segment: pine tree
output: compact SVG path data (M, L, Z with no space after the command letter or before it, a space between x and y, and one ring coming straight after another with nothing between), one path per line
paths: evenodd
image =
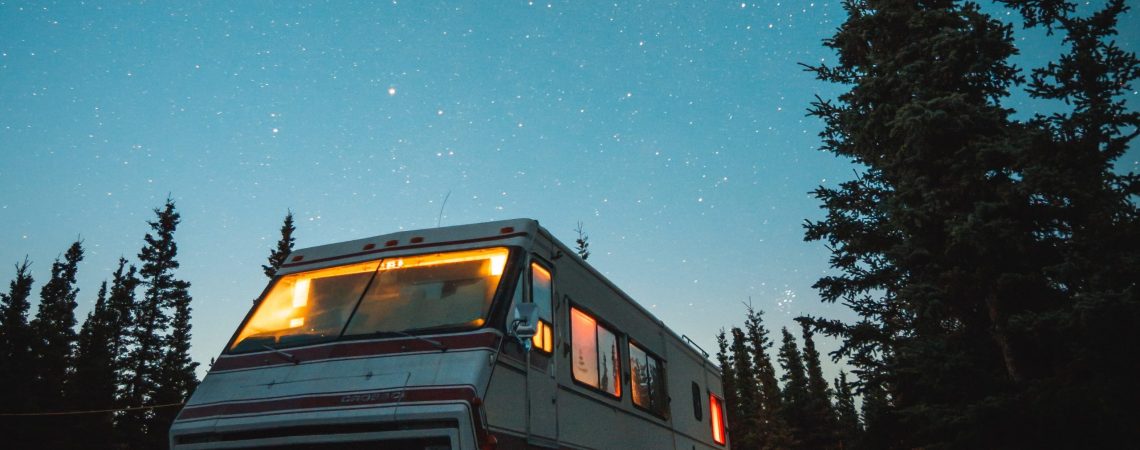
M1063 1L1003 0L1022 11L1028 25L1062 30L1067 52L1057 61L1033 72L1029 94L1070 104L1072 111L1018 123L1000 103L1022 79L1007 59L1016 52L1010 27L982 13L974 3L871 0L847 2L848 18L827 45L839 53L838 67L812 67L820 79L849 87L835 102L819 100L810 111L825 122L824 149L863 165L863 173L838 187L815 190L828 212L826 220L808 223L806 239L827 241L839 275L822 278L816 285L825 301L849 304L862 319L854 324L814 318L813 326L844 341L839 352L855 365L876 418L865 417L868 441L875 446L931 447L1108 446L1113 442L1135 441L1140 433L1125 419L1138 399L1126 378L1138 368L1134 358L1120 358L1139 343L1140 298L1134 282L1140 277L1140 220L1136 205L1137 177L1113 173L1113 166L1135 136L1140 117L1123 104L1138 72L1135 54L1121 51L1111 40L1125 2L1114 0L1097 9ZM1075 421L1070 411L1083 411Z
M1056 298L1041 277L1040 263L1050 260L1049 247L1040 243L1022 218L1030 215L1018 186L1017 155L1024 150L1024 129L1010 124L1009 111L998 103L1021 78L1007 60L1015 52L1010 27L986 15L973 3L872 0L847 2L848 19L825 45L839 52L839 67L813 67L820 79L850 87L836 102L818 101L810 112L824 120L824 149L854 160L865 169L856 179L814 191L828 212L825 220L807 224L808 240L826 240L832 252L831 263L841 274L820 279L815 285L825 302L843 301L863 318L854 324L815 319L813 326L844 341L839 351L860 370L860 377L891 387L892 406L901 409L902 425L879 429L902 438L902 446L968 445L1004 445L973 439L1000 433L1000 421L985 420L980 400L1001 392L1007 380L1017 380L1027 358L1019 355L1010 330L1010 312L1031 303L1050 303Z
M0 356L4 362L0 367L0 412L19 413L33 412L37 405L33 396L34 373L33 333L28 321L31 291L34 280L29 271L30 263L25 256L24 262L16 264L16 277L11 281L8 293L0 293ZM0 431L8 442L17 447L28 445L34 441L29 433L29 421L16 417L7 417L0 421Z
M78 264L83 258L82 241L76 241L66 250L62 261L58 258L53 262L50 279L41 287L40 300L35 317L30 324L34 335L32 343L34 379L32 389L38 410L48 412L59 412L69 410L71 405L67 397L68 385L72 380L75 346L77 340L75 310L78 304L76 299L79 289L75 287ZM41 436L40 444L47 447L66 447L66 435L51 432L67 424L61 416L40 416L32 418L29 428L33 434Z
M729 423L734 424L731 437L736 448L760 448L760 431L757 426L759 422L758 418L760 391L751 357L751 351L743 331L735 326L731 330L732 342L730 348L733 364L733 371L735 378L735 396L736 402L733 408L729 410Z
M778 360L784 372L781 377L783 383L783 392L782 407L784 418L797 442L793 445L797 448L808 444L808 432L812 431L808 387L803 360L797 344L793 336L786 328L782 328L782 345L778 353Z
M108 307L107 298L108 282L104 281L99 290L95 306L84 322L79 333L75 357L74 382L68 384L68 396L70 405L77 410L84 411L112 410L115 406L118 383L115 361L114 346L122 331L115 323L115 312ZM114 441L112 412L77 415L70 419L70 426L74 433L63 434L69 441L67 446L74 448L111 448Z
M137 306L135 292L141 281L137 276L137 269L124 258L120 257L118 267L114 273L107 302L107 309L110 313L111 327L118 330L110 350L114 357L114 363L117 391L115 404L116 408L127 408L139 406L141 401L132 397L134 392L132 388L134 363L132 359L132 350L133 334L138 328L137 323L132 317ZM130 412L115 421L115 431L114 440L116 444L129 442L129 436L135 436L138 430L132 427L137 425L139 418L136 412Z
M1041 26L1061 32L1065 52L1055 61L1033 71L1028 91L1035 98L1062 102L1072 109L1048 116L1038 115L1028 124L1039 132L1031 142L1036 152L1025 154L1023 177L1036 217L1036 232L1061 253L1055 263L1043 269L1064 300L1009 313L1018 350L1035 363L1026 368L1017 398L1033 400L1015 403L1024 428L1032 430L1038 446L1107 447L1140 439L1140 430L1131 425L1134 407L1140 400L1132 380L1140 365L1134 358L1122 357L1140 345L1140 291L1135 288L1140 275L1140 212L1137 204L1140 176L1116 165L1140 132L1140 112L1127 107L1125 100L1134 97L1133 83L1140 74L1140 64L1135 53L1124 51L1115 41L1119 18L1131 9L1121 0L1112 0L1094 7L1065 1L1002 0L1022 13L1026 26ZM1083 411L1079 418L1070 418L1070 411Z
M588 237L589 236L584 233L582 221L578 221L575 230L578 236L576 240L576 253L585 261L590 255Z
M839 448L851 448L856 445L860 437L861 430L852 387L847 380L847 374L841 370L838 378L834 381L836 393L835 409L837 418Z
M62 411L67 405L65 398L65 388L73 366L74 348L77 337L75 330L76 320L74 312L78 305L76 298L79 290L75 286L78 263L83 259L83 251L81 241L76 241L67 250L62 261L58 258L53 262L50 279L41 289L41 299L36 316L30 324L35 336L32 347L35 357L36 381L34 387L37 403L44 411Z
M808 321L800 321L804 343L803 358L807 379L807 422L808 429L804 436L804 445L810 448L837 448L838 437L837 422L835 411L831 403L832 392L823 376L819 353L815 348L812 330Z
M286 258L294 247L295 239L292 235L295 230L293 215L291 211L288 211L284 219L281 229L281 237L277 243L276 248L272 250L268 258L268 265L263 265L262 267L267 277L273 278L278 270L284 263Z
M757 414L756 423L752 425L757 429L758 438L757 447L764 449L776 449L792 447L795 443L795 439L783 416L783 399L772 362L767 351L773 346L768 336L769 332L763 324L763 312L755 310L748 304L745 327L758 387Z
M125 432L128 445L139 448L164 448L167 444L166 435L174 414L166 411L178 409L158 402L177 403L183 401L196 384L197 380L193 373L195 365L188 357L190 333L190 297L188 293L189 283L175 278L172 272L180 266L176 259L177 247L173 235L180 220L173 201L168 198L163 208L155 210L156 220L148 223L154 234L148 233L144 236L145 244L138 256L142 266L139 272L140 281L146 288L142 299L136 302L133 313L134 325L131 334L131 350L126 359L129 372L124 398L129 405L164 405L156 410L142 410L128 411L121 420L120 427ZM168 309L174 309L173 331L163 334L172 324Z

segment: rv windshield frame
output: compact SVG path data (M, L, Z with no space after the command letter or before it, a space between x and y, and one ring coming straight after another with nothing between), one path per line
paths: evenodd
M349 340L391 338L403 334L439 334L480 329L489 325L496 305L501 304L505 283L517 281L517 247L500 245L393 256L280 275L272 279L226 345L224 354L246 354L266 351L264 345L279 349ZM414 269L429 266L441 267L445 264L459 265L479 261L482 279L467 278L460 280L442 278L421 280L445 286L434 286L438 298L445 299L464 287L446 286L451 284L468 285L466 297L459 300L482 302L478 316L462 322L431 323L395 330L384 329L350 333L350 328L362 306L381 278L381 274L405 268L405 261L412 261L407 268ZM290 318L287 309L306 306L322 309L299 318ZM471 283L486 288L484 297L472 296ZM323 290L330 292L322 298L315 280L327 279ZM317 333L295 332L290 330L301 326L314 329ZM331 325L322 329L315 324L322 318L328 319ZM310 294L298 294L302 289L299 284ZM268 327L264 324L272 320L277 321ZM339 276L344 282L332 280ZM317 297L314 301L306 301L310 297ZM492 284L485 282L497 277Z

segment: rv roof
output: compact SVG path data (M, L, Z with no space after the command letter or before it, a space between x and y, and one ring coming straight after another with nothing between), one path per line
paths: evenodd
M294 250L288 256L279 273L283 274L318 267L323 263L360 258L365 260L375 254L398 251L463 245L485 241L499 240L512 237L533 236L537 233L538 223L533 219L526 218L435 228L403 231L354 240Z

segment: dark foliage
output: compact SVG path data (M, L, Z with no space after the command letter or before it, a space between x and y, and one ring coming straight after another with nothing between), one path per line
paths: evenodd
M10 283L8 293L0 293L0 356L4 362L0 367L0 411L11 413L23 413L33 411L35 405L32 388L35 380L34 361L32 350L34 335L28 321L31 291L34 280L29 271L30 263L26 257L23 262L16 265L16 276ZM7 441L19 445L30 440L28 421L13 417L0 420L0 431Z
M281 236L274 249L272 249L268 259L268 265L263 265L262 267L267 277L273 278L278 270L284 263L286 258L293 248L295 243L295 239L292 234L296 229L292 212L288 211L284 219L281 229Z
M1135 174L1116 174L1114 164L1135 137L1140 118L1123 103L1138 72L1136 57L1113 44L1117 17L1127 10L1122 1L1111 1L1082 17L1075 3L1055 0L1002 0L1023 14L1026 24L1061 32L1068 51L1055 62L1033 71L1027 90L1034 97L1065 102L1072 110L1017 123L1001 102L1023 79L1007 60L1016 53L1011 28L981 12L976 4L945 1L866 0L846 2L847 19L826 45L839 53L838 65L811 67L820 79L850 88L835 101L819 100L809 112L824 121L823 148L864 166L855 179L814 191L828 213L823 221L807 223L806 239L825 241L832 252L831 265L840 272L815 283L824 301L844 303L862 317L854 324L814 317L809 324L843 341L836 355L849 357L862 384L866 447L1104 447L1135 440L1138 430L1127 422L1138 395L1128 384L1139 363L1123 356L1139 343L1140 220L1135 201L1139 190Z

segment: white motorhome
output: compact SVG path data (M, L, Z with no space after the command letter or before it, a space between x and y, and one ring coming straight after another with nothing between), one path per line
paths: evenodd
M519 449L530 448L609 449L728 449L719 369L690 341L678 336L533 220L523 219L394 233L366 239L296 250L288 257L169 430L172 449L233 448Z

